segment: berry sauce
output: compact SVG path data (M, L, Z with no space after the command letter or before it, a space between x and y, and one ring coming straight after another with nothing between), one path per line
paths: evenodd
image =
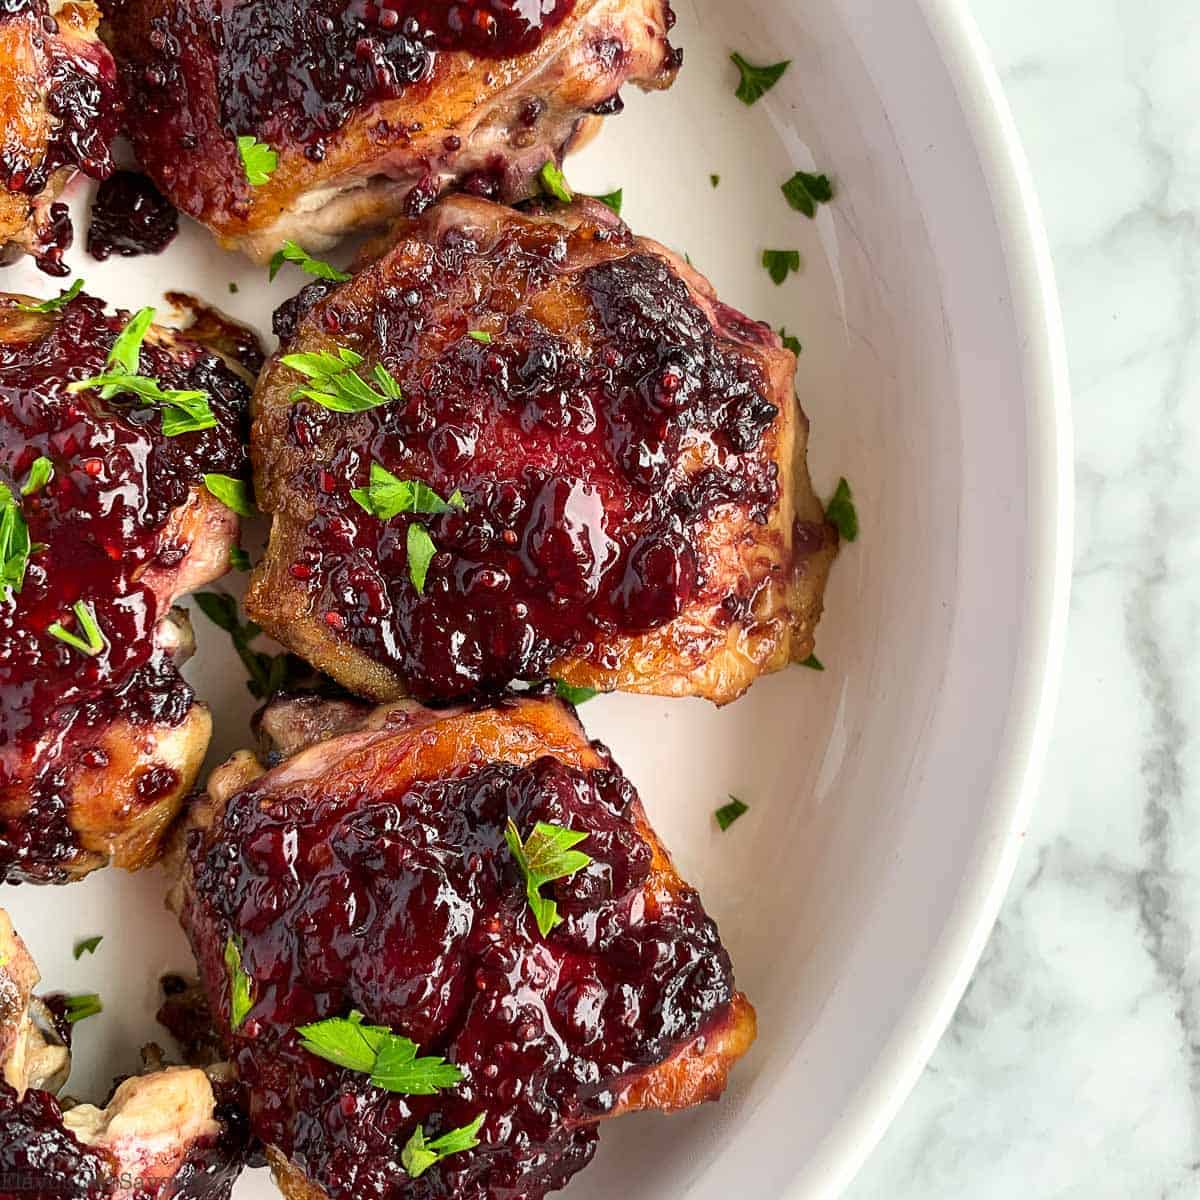
M120 170L99 185L91 207L91 219L87 237L87 251L93 258L103 261L114 253L124 257L161 253L178 233L178 212L146 175Z
M353 284L346 284L309 308L292 349L315 348L314 335L352 348L393 372L404 399L350 417L302 399L271 420L290 474L286 492L303 496L308 519L289 569L334 634L397 672L412 695L433 699L495 690L515 679L537 679L564 654L603 662L614 639L663 627L694 601L725 602L724 591L709 595L703 539L719 506L734 504L762 524L779 497L778 469L765 436L778 414L761 367L743 338L715 325L664 259L634 248L627 230L514 221L490 248L451 228L435 246L408 240ZM460 490L466 506L440 515L378 519L356 504L350 489L365 487L373 460L401 479L422 479L444 498ZM412 521L425 525L437 549L420 594L411 581L405 544ZM482 329L491 342L467 336Z
M110 150L120 125L117 72L111 53L97 40L85 42L78 36L63 37L46 0L0 0L0 24L26 23L31 50L44 65L46 84L45 104L52 123L52 132L41 159L30 157L21 138L6 141L0 153L0 182L9 190L36 196L60 167L73 167L94 178L103 179L114 170Z
M218 1023L247 1093L253 1130L265 1145L278 1148L333 1200L489 1200L502 1195L538 1200L587 1164L595 1148L596 1120L616 1109L626 1085L725 1018L734 992L730 961L695 892L680 882L666 889L651 879L652 849L637 830L645 815L632 787L602 750L602 766L585 772L547 757L522 768L508 763L472 764L389 790L386 781L257 782L231 798L212 830L192 832L187 848L194 884L184 917ZM336 1066L304 1050L294 1027L354 1010L458 1065L464 1081L432 1096L409 1096L379 1089L363 1074ZM543 888L564 920L543 939L503 832L510 817L524 836L538 820L588 831L589 867ZM428 1138L469 1123L487 1112L475 1150L452 1155L412 1182L403 1170L399 1154L419 1122ZM234 934L241 939L241 963L251 977L253 1005L239 1029L232 1031L223 947Z
M102 402L94 392L69 394L67 384L103 371L106 355L128 314L108 314L98 300L82 295L51 316L25 316L9 306L0 308L0 479L20 501L31 541L46 547L30 555L22 590L0 606L0 878L55 879L78 845L66 812L74 772L104 766L107 758L94 739L118 716L136 723L178 724L187 715L193 696L168 656L154 647L154 626L163 614L143 573L152 566L166 570L177 563L187 548L164 542L164 527L206 471L239 475L246 469L241 434L248 388L218 357L195 343L181 342L172 351L143 342L140 367L164 386L207 390L218 426L199 433L164 437L158 409L125 396ZM71 609L78 600L90 604L108 642L99 654L89 657L46 632L56 620L79 634ZM28 497L18 495L39 455L49 457L55 471L49 483ZM147 804L177 781L149 780Z

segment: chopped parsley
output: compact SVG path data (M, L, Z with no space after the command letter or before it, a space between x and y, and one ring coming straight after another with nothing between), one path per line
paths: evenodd
M792 352L794 355L799 356L802 351L802 346L798 338L793 335L788 334L785 327L781 327L778 332L784 347Z
M439 514L447 512L454 508L463 509L465 505L461 492L457 490L445 501L429 486L418 480L401 480L375 461L371 463L368 487L351 489L351 496L359 506L372 515L382 520L388 520L402 513Z
M510 817L505 833L506 842L525 880L527 899L543 938L562 921L555 901L543 897L540 890L543 885L572 875L590 864L591 857L572 848L590 836L586 831L577 831L538 821L527 841L522 843L518 829Z
M251 484L248 481L217 473L203 474L203 482L208 491L218 500L240 516L249 517L254 516L256 511Z
M141 345L155 316L155 308L146 306L136 312L118 334L107 356L106 365L110 368L110 372L128 375L137 375L140 362ZM101 399L110 399L119 390L115 386L101 390Z
M817 205L830 202L833 198L833 186L825 174L815 175L798 170L781 188L783 195L791 207L811 218L815 218Z
M21 592L30 557L34 551L25 517L18 499L6 485L0 483L0 585L6 600Z
M710 182L713 189L718 188L721 179L720 175L715 173L710 175Z
M78 941L75 945L73 951L73 957L77 962L84 953L94 954L102 939L102 935L97 935Z
M544 164L539 174L539 179L544 192L548 195L562 202L569 203L574 200L574 194L567 183L564 174L552 159Z
M259 142L253 135L241 135L236 139L239 156L241 160L247 181L252 186L265 185L278 166L278 155L269 145Z
M251 643L263 632L255 622L240 623L236 599L227 594L216 592L198 592L193 595L196 604L210 621L229 634L235 649L248 672L247 689L256 699L265 699L277 692L286 689L292 680L305 674L306 666L302 661L287 653L273 655L252 649Z
M68 1023L73 1024L103 1012L102 1002L98 994L87 994L73 995L65 997L65 1018Z
M851 543L855 542L859 535L859 522L851 490L847 480L843 477L839 481L834 493L826 509L826 517L837 529L842 540Z
M471 330L466 333L468 337L482 344L491 344L493 338L491 333L483 330Z
M333 351L288 354L281 357L280 363L309 378L312 386L296 388L291 395L292 400L307 398L332 411L351 413L365 411L401 398L401 388L382 364L376 364L372 373L379 390L365 381L355 369L365 361L361 355L345 347L338 347Z
M825 669L824 664L819 660L815 654L810 654L809 657L801 661L799 665L810 669L823 672Z
M602 195L597 195L592 197L607 206L611 210L618 215L621 213L623 204L623 189L617 189L609 193Z
M747 105L752 105L776 84L791 64L788 60L765 66L757 66L748 62L741 54L734 52L729 56L740 72L740 79L736 92L737 98Z
M562 699L571 704L577 706L591 700L599 694L598 690L588 687L578 687L555 678L554 684L557 695Z
M22 497L35 494L49 483L54 474L54 468L50 459L43 455L39 455L32 464L27 480L21 488L20 493Z
M464 1079L461 1069L439 1056L417 1057L417 1044L383 1026L365 1025L361 1013L353 1012L346 1018L330 1018L298 1027L297 1032L305 1049L310 1053L349 1070L369 1075L371 1083L385 1090L404 1095L431 1095L440 1090L454 1087Z
M94 657L102 652L108 644L96 618L94 610L91 605L81 600L73 604L73 612L83 636L67 629L57 621L48 626L47 633L87 656Z
M269 279L273 281L281 267L287 262L295 263L305 272L319 279L334 282L343 282L350 279L351 275L336 268L323 260L311 256L298 243L289 239L284 242L282 248L275 253L269 263Z
M251 564L249 556L245 549L238 545L230 546L229 555L229 562L230 568L238 571L245 572L251 570Z
M228 284L228 289L231 294L237 294L239 290L238 284L231 280Z
M408 527L406 545L409 573L414 587L419 594L423 594L429 566L437 552L436 546L427 530L417 522Z
M17 302L16 307L19 311L29 313L49 313L63 308L80 294L84 286L83 278L76 278L68 289L60 293L58 297L30 304Z
M798 250L764 250L762 256L762 264L776 285L781 285L791 272L798 272L800 268L800 256Z
M485 1111L469 1124L450 1131L430 1141L426 1141L422 1124L418 1124L401 1153L401 1164L411 1179L419 1178L427 1169L448 1156L470 1150L480 1144L477 1135L487 1116Z
M230 1021L231 1029L236 1031L242 1024L254 1003L252 998L253 982L242 964L242 950L240 940L233 936L227 938L224 950L224 960L228 976L230 989Z
M715 810L714 814L721 831L726 831L737 820L749 810L749 806L735 796L730 795L728 803Z

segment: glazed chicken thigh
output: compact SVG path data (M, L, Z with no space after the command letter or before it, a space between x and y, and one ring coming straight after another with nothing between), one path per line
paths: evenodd
M312 284L283 316L285 345L260 378L251 440L259 504L275 516L269 550L252 577L247 610L272 635L352 691L375 699L455 697L550 675L573 685L733 701L758 675L809 656L836 537L810 485L805 459L807 423L793 393L794 358L773 331L719 302L706 280L662 245L633 235L606 206L590 200L528 214L458 196L381 239L379 257L343 285Z
M755 1034L754 1010L734 986L732 969L715 927L651 830L636 792L602 748L586 739L571 710L560 702L516 697L489 708L432 711L407 700L380 708L309 698L276 700L262 718L271 770L245 752L212 774L206 797L193 810L173 903L191 940L217 1026L247 1097L251 1125L290 1200L495 1200L500 1196L537 1200L564 1184L592 1158L600 1120L638 1109L675 1110L717 1098ZM549 844L577 847L575 859L554 859Z
M210 226L223 244L263 262L289 238L312 250L324 249L346 230L379 225L402 212L416 213L452 185L505 202L530 196L542 166L582 140L603 114L619 110L622 85L664 89L672 82L681 58L666 39L674 20L666 0L368 0L113 0L107 34L120 64L130 114L129 131L143 166L177 208ZM247 171L238 143L250 145L263 172Z
M73 236L66 206L55 201L77 171L101 180L114 170L109 150L119 125L117 72L112 56L95 34L100 10L88 0L67 0L48 5L46 0L6 0L0 15L0 255L24 252L34 254L43 268L56 276L67 273L59 258Z
M201 396L209 416L179 432L180 410L120 389L106 400L99 389L72 390L71 385L102 373L126 322L89 296L79 295L54 312L31 312L29 297L0 296L0 546L3 574L0 609L0 879L62 882L109 862L131 867L147 863L195 776L208 744L212 720L177 671L193 644L185 613L171 607L177 597L227 571L238 518L202 485L206 473L244 474L242 430L249 390L246 380L205 345L153 326L133 356L142 376L170 395Z

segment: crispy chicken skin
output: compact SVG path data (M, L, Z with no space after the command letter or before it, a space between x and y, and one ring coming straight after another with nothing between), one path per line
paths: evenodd
M582 141L604 112L619 111L622 85L664 89L672 82L681 58L666 39L674 20L666 0L562 0L538 6L503 0L460 0L454 4L404 0L362 7L335 0L114 0L105 32L121 66L130 112L129 131L144 167L175 206L211 227L222 244L263 262L288 238L319 252L348 230L379 226L399 213L420 211L447 188L461 186L495 199L514 201L536 192L536 176L545 163ZM278 166L266 181L251 185L239 155L237 138L251 136L278 153Z
M559 701L514 697L492 706L430 710L408 700L382 706L279 698L263 714L264 759L244 751L215 772L176 844L179 880L171 898L193 945L215 1020L247 1094L252 1122L284 1193L295 1200L346 1200L360 1196L483 1200L512 1195L538 1200L588 1163L602 1119L647 1107L671 1112L720 1097L730 1069L755 1038L755 1011L733 985L732 969L713 925L650 827L639 799L602 747L587 740L572 710ZM295 1027L355 1012L457 1065L463 1078L429 1096L392 1093L305 1050ZM508 819L524 838L539 820L588 833L580 848L592 859L577 874L542 887L563 920L542 936L505 833ZM428 1138L471 1122L484 1111L478 1143L411 1179L399 1156L419 1123ZM250 1008L233 1018L228 958L231 943L250 986ZM342 1116L336 1123L312 1119L336 1104Z
M364 357L363 378L379 364L392 373L403 397L353 415L329 410L295 393L307 382L276 355L256 388L252 446L258 503L274 516L269 551L252 576L246 607L264 629L350 690L375 699L451 697L550 674L577 686L732 701L760 675L811 655L827 570L837 547L806 468L807 422L793 394L794 358L770 329L722 305L705 279L660 244L634 235L605 207L591 200L525 214L472 198L455 196L414 221L403 221L367 250L368 263L348 284L310 286L284 316L282 354L349 349ZM457 502L441 513L379 517L364 510L352 492L368 487L375 464ZM425 528L438 551L418 592L407 557L406 526Z
M58 259L71 237L70 223L64 206L54 204L63 189L78 171L102 180L114 169L109 149L118 125L117 76L112 56L95 35L101 12L88 0L75 0L47 5L46 0L8 0L0 14L0 255L7 259L17 252L33 253L52 274L66 273Z
M109 862L132 868L149 863L198 770L210 740L211 719L177 671L194 647L186 614L172 605L183 594L225 573L238 532L237 517L202 486L204 472L243 472L242 428L249 389L243 377L203 346L162 327L151 327L140 351L141 369L165 386L208 391L215 428L167 437L158 410L124 395L103 402L95 391L70 393L69 383L97 374L127 317L105 313L102 303L83 294L50 314L20 311L31 299L0 294L0 499L17 512L32 545L21 582L0 610L0 879L67 882ZM89 653L79 606L96 621L102 642ZM38 482L33 464L48 459L50 477ZM82 648L53 634L56 628L83 642Z

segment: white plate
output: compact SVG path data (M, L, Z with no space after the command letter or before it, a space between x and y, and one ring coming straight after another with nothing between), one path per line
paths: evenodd
M864 533L835 568L818 645L826 673L795 669L762 681L724 712L699 702L603 697L582 710L588 729L612 746L686 875L700 887L760 1015L761 1037L722 1104L677 1118L633 1117L606 1128L596 1164L569 1188L575 1200L717 1200L834 1195L849 1179L914 1081L967 982L1013 867L1046 734L1066 607L1070 487L1065 370L1047 255L1011 124L972 27L952 0L681 0L677 41L686 48L685 70L667 95L628 95L629 107L568 170L577 187L599 193L623 186L629 223L688 253L731 303L796 333L804 344L797 384L814 428L810 461L823 493L844 473L854 484ZM107 871L66 889L0 888L40 962L46 987L101 991L106 1011L80 1027L71 1093L97 1099L151 1037L158 975L188 966L188 949L162 905L163 878ZM304 279L290 267L274 284L190 225L162 257L94 264L79 250L69 260L95 293L128 307L158 302L164 289L186 288L267 330L270 310ZM213 761L242 744L252 704L227 638L196 614L200 653L187 672L218 715ZM778 187L798 166L831 172L839 197L812 222L786 207ZM731 48L757 61L794 60L768 99L749 110L735 99ZM804 271L777 289L758 263L762 248L800 248ZM747 800L752 811L723 836L711 815L729 791ZM24 265L4 271L4 285L52 295L48 279ZM96 956L70 960L76 937L106 935ZM238 1198L274 1195L264 1175L240 1183Z

